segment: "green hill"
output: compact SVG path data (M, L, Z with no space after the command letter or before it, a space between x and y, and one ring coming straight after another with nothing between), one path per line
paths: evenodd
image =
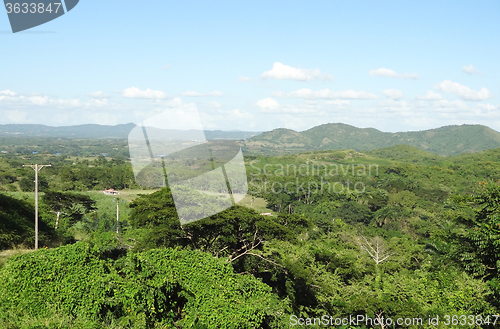
M397 145L386 148L377 149L370 151L364 153L368 155L377 158L389 160L394 161L405 162L417 164L430 165L436 165L443 161L447 161L445 157L428 152L417 148L413 146L403 144L401 145Z
M352 149L358 151L367 151L399 145L408 145L438 155L447 156L465 153L471 153L500 147L500 133L486 126L476 125L446 126L434 129L419 131L390 133L371 128L358 128L350 125L338 123L331 123L314 127L302 132L286 129L278 129L258 135L247 140L243 144L244 149L251 154L288 154L314 150L331 150Z

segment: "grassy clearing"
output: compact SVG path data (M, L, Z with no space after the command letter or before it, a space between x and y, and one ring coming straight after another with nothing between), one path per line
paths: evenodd
M246 195L242 200L238 202L238 205L244 206L253 209L258 212L260 213L267 212L273 212L271 209L267 208L267 202L262 198L255 197L250 195Z
M71 230L74 236L77 241L81 241L84 240L88 238L88 235L85 230L82 222L80 221L76 223L71 227Z
M4 250L0 251L0 267L1 267L6 263L7 259L12 257L15 256L20 255L34 251L34 249L11 249L7 250Z
M35 193L33 192L20 192L22 191L16 192L12 192L8 191L10 192L1 192L4 194L13 198L20 200L33 201L34 203L35 197ZM39 192L39 201L43 193L44 192Z
M267 202L262 198L255 197L247 194L244 198L237 202L238 205L247 207L248 208L253 209L258 212L260 213L265 212L271 212L273 211L268 208L267 207ZM201 192L210 195L223 196L227 196L227 194L204 191L199 190L199 192ZM235 198L237 199L241 198L244 194L234 194Z
M124 199L130 202L138 198L140 194L150 194L159 190L157 189L148 190L134 189L128 190L121 190L119 195L115 196L111 195L106 195L100 191L88 191L84 192L80 191L68 191L70 192L86 194L100 198L100 196L111 199L116 198ZM25 199L34 201L35 196L35 192L22 192L2 191L3 194L10 196L16 199ZM40 199L45 192L39 192L39 197Z
M120 191L120 195L117 197L120 197L130 202L138 198L140 194L150 194L155 192L159 190L160 189L149 190L133 189L129 189L131 190L126 190Z
M68 156L65 158L67 161L80 162L85 160L92 161L93 161L99 157L97 156ZM109 158L108 159L109 161Z

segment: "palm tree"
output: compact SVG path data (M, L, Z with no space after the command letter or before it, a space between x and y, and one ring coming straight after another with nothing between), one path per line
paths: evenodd
M395 207L387 206L378 210L374 213L374 217L378 226L382 226L391 222L401 217L401 212L400 207Z

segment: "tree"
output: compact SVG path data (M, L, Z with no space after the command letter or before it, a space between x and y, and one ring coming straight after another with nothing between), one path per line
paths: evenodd
M397 193L389 195L389 206L398 206L407 208L412 209L414 208L416 204L418 199L416 195L410 191L404 190Z
M403 213L403 209L399 206L386 206L376 211L373 215L374 218L378 226L382 226L402 217Z
M490 278L499 276L500 272L500 186L494 184L483 185L470 197L455 198L460 208L467 208L472 207L474 211L473 215L467 216L467 212L457 210L455 220L457 223L461 224L463 229L457 232L451 232L450 238L455 243L455 258L459 260L466 270L475 275Z
M453 259L468 272L475 276L484 278L495 292L495 298L497 306L499 306L500 294L500 186L492 183L488 184L482 182L480 187L476 192L471 195L459 196L454 198L455 206L454 215L454 219L461 227L444 235L444 240L452 244L453 246L448 257Z
M70 223L74 223L82 219L85 214L98 209L95 206L96 201L92 200L89 196L70 192L63 192L47 191L42 197L42 202L48 205L57 216L55 226L56 230L59 223L60 214L66 214L70 221Z
M181 224L170 189L166 187L157 192L147 195L143 195L130 204L132 211L130 215L130 220L134 229L145 229L149 232L138 247L147 249L160 246L171 247L181 245L189 245L194 248L210 253L217 257L225 257L231 262L245 255L250 255L253 249L262 247L262 242L273 239L279 239L293 241L297 240L296 236L306 228L310 226L310 222L300 215L292 214L280 214L276 216L262 216L251 209L236 205L226 210L206 218L183 225Z
M334 212L334 216L341 219L345 220L345 222L354 224L355 223L365 223L365 224L369 223L372 216L370 209L365 205L360 204L354 201L349 201L344 203L343 203L341 207L337 208Z
M27 177L22 177L19 182L20 189L24 192L34 192L35 188L35 184L34 181L35 179L34 174L31 174ZM43 176L39 175L38 178L38 186L39 192L43 192L49 188L49 185L46 178Z
M377 265L387 260L393 253L389 252L383 240L379 237L375 237L369 240L366 237L362 236L358 238L358 242L362 250L366 251L376 264Z

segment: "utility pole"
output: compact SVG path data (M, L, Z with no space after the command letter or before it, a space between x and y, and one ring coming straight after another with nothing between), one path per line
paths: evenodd
M44 167L51 167L51 162L47 165L43 165L33 164L29 165L29 166L35 170L35 250L38 250L38 172ZM23 169L25 166L23 163L22 165Z
M124 202L125 201L115 198L114 198L113 202L116 202L117 206L117 216L116 231L117 235L119 232L119 204L120 202Z

